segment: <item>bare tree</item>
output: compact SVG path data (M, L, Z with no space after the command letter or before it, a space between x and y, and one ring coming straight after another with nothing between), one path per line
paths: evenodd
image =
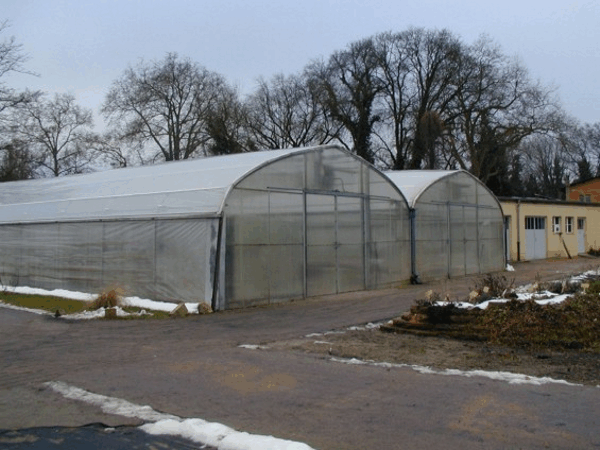
M584 172L579 174L579 178L588 178L592 176L600 176L600 122L593 124L585 124L581 126L578 125L570 128L570 132L567 138L570 145L572 155L575 155L575 159L581 164L580 170ZM589 167L586 168L586 163Z
M416 169L421 168L424 162L425 168L432 169L437 168L436 142L442 138L447 124L454 121L450 107L461 87L462 82L460 73L463 59L463 47L459 39L446 30L432 31L417 28L408 30L400 36L404 43L404 50L407 54L411 81L411 95L413 99L411 106L414 132L409 168Z
M311 89L306 76L302 75L293 75L286 77L280 74L267 81L260 79L257 91L248 100L248 127L255 143L260 148L275 149L325 144L333 140L337 135L340 126L332 126L331 120L327 117L315 94Z
M34 73L25 69L24 64L29 58L23 51L22 44L17 43L14 36L0 41L0 114L6 110L35 99L40 93L30 91L18 92L7 86L4 80L5 76L14 72L35 75ZM5 32L9 25L7 21L0 22L0 35Z
M26 146L35 158L38 174L42 176L49 174L56 177L63 175L86 172L90 170L89 164L93 155L89 148L90 143L95 137L91 131L93 124L91 110L80 107L75 102L75 97L70 94L56 94L52 99L47 100L43 97L22 107L13 119L16 123L14 130L20 141Z
M378 160L386 166L395 170L401 170L406 168L409 157L409 147L412 140L413 128L411 118L414 99L410 92L409 84L410 82L409 57L399 33L383 33L375 36L375 45L377 61L379 68L378 74L382 88L378 105L378 110L381 120L373 130L376 141L374 145L374 151Z
M0 146L0 182L21 180L26 179L33 178L35 169L35 164L34 159L29 150L23 143L16 140L10 142Z
M378 34L373 38L378 62L377 73L381 90L375 103L376 113L381 119L373 130L377 140L377 152L383 164L398 170L423 168L434 169L451 164L443 151L446 141L451 139L452 126L457 114L454 101L465 81L463 68L466 46L455 36L447 30L426 30L422 28L412 28L403 32Z
M382 118L374 113L374 107L377 97L383 88L377 75L378 65L378 59L373 39L369 38L351 44L346 50L335 52L329 59L327 63L320 61L315 62L308 66L306 73L309 78L313 90L318 96L318 100L328 115L335 121L342 125L352 138L352 148L356 154L372 164L375 160L375 155L371 145L374 124ZM337 137L343 142L342 134Z
M149 63L141 63L135 68L128 68L120 79L115 81L102 107L103 113L115 130L119 131L121 139L125 142L143 146L150 144L157 150L152 152L154 159L161 158L167 161L186 159L199 154L207 154L206 145L210 137L207 132L206 121L210 111L214 109L219 100L220 89L225 83L224 79L218 74L211 72L188 59L180 59L176 53L169 53L163 60Z
M24 64L29 58L23 51L22 45L16 42L15 37L9 37L0 41L0 181L9 181L33 177L32 167L32 157L27 147L20 142L14 131L13 115L17 108L36 100L39 96L40 92L24 91L20 92L9 87L5 81L6 76L12 73L23 73L36 75L25 69ZM0 22L0 35L4 34L9 26L8 21Z
M226 85L220 86L219 101L214 103L209 112L206 119L206 131L209 138L207 148L208 154L217 155L231 154L252 151L257 148L247 129L248 117L248 110L245 104L240 100L238 92Z
M500 49L484 37L474 44L470 50L470 64L465 64L465 86L458 91L456 106L458 114L453 136L455 145L452 149L452 156L462 168L468 169L485 183L503 167L525 138L537 133L558 133L563 125L565 119L552 90L530 80L526 70L518 61L511 60L501 53Z
M525 139L520 146L520 151L524 158L524 180L528 185L528 191L525 195L560 199L564 199L564 186L575 178L576 169L572 163L564 141L552 136L534 135Z

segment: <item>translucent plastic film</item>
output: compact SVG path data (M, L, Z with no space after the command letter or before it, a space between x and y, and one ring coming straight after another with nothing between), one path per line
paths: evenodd
M410 228L408 224L408 208L403 197L389 180L363 161L333 148L324 148L279 160L250 174L231 191L226 202L225 292L222 296L227 308L234 308L298 297L332 294L394 285L410 277Z
M215 258L218 220L214 219L197 220L132 221L94 222L44 224L0 225L0 273L5 284L55 289L59 288L94 293L107 289L120 288L127 294L158 300L177 302L182 301L211 303L213 280L211 268Z

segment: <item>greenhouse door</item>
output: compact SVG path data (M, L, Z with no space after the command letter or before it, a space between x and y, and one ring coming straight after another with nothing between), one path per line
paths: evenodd
M477 208L469 205L457 205L449 204L449 217L448 221L449 225L449 259L448 276L453 277L462 276L480 272L479 268L477 214Z
M546 250L546 217L539 217L533 216L531 217L525 217L526 259L532 260L533 259L544 259L547 257Z
M363 214L362 199L357 196L349 196L322 194L306 194L306 284L307 296L331 294L365 289Z
M463 206L459 206L448 204L448 211L449 237L448 250L449 254L448 261L448 277L464 276L466 273L466 251L467 243L465 225L464 210Z

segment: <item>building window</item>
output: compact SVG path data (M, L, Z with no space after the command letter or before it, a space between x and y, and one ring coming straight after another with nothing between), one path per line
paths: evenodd
M591 203L591 196L588 194L585 195L581 194L579 196L579 201L582 202L587 203Z
M553 218L553 233L560 233L561 231L561 218L560 216L556 216L554 217Z
M566 217L565 220L565 232L571 234L569 233L573 233L573 217Z
M578 230L585 230L585 218L578 218L577 222Z
M546 219L545 217L537 216L526 216L525 219L525 229L532 230L544 230L546 227Z

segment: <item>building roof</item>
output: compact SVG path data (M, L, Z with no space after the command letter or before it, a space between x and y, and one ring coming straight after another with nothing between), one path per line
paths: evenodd
M588 203L577 201L546 198L534 197L498 197L499 202L512 203L527 203L538 204L561 205L565 205L589 207L600 207L600 203Z
M575 187L586 184L596 181L600 181L600 177L593 177L578 181L571 183L569 183L566 187L566 188L570 188Z
M171 217L183 215L216 216L222 212L223 204L228 192L237 182L258 169L279 159L302 153L324 148L341 148L334 146L254 152L164 163L155 165L111 170L81 175L0 183L0 223L74 220L81 220L147 217Z

